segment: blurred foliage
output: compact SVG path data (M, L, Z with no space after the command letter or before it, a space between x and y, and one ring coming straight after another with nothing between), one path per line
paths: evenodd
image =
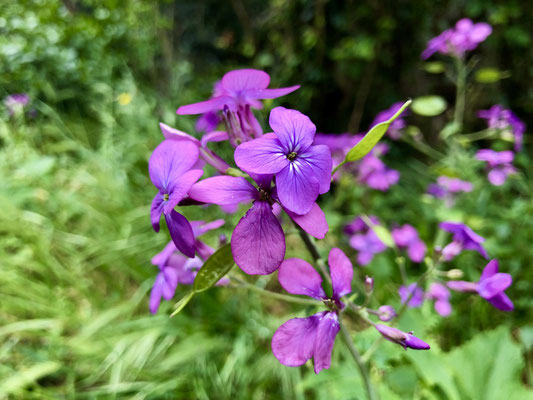
M309 114L322 132L364 131L378 111L408 97L439 95L444 104L454 104L449 61L437 56L426 62L419 60L426 41L464 16L494 24L494 32L470 58L478 69L468 88L467 126L473 131L484 126L474 112L498 102L511 107L528 126L533 126L533 55L530 50L532 4L515 1L373 1L235 0L161 1L135 0L21 0L0 3L0 95L29 92L35 114L8 116L4 109L0 126L0 250L0 398L31 399L53 398L216 399L360 399L364 394L360 378L344 347L336 345L332 369L315 376L310 365L297 369L282 367L270 352L270 336L288 316L304 315L302 310L249 292L218 287L194 298L180 315L169 320L171 305L166 302L157 316L148 315L146 295L156 274L149 261L169 237L152 233L148 216L153 190L147 175L148 155L161 139L157 124L160 120L193 133L194 117L175 118L177 106L209 97L213 83L232 67L256 67L270 72L274 86L301 83L302 89L277 101ZM517 308L512 314L499 313L475 296L454 294L452 316L446 320L436 316L430 303L405 314L401 327L429 340L432 352L406 352L387 342L376 351L370 374L383 399L450 399L531 398L524 388L533 383L533 269L533 223L531 142L526 135L526 150L516 158L520 173L499 189L487 184L481 164L473 159L474 148L466 144L450 151L436 162L403 143L394 143L387 162L401 171L401 182L384 195L344 180L321 200L333 231L319 247L325 255L347 220L362 212L378 215L382 221L414 224L428 244L434 239L439 221L460 217L486 238L489 251L516 280L509 292ZM398 306L396 253L380 254L369 268L356 270L357 283L369 272L376 278L375 306L385 302ZM475 189L449 209L424 194L428 183L444 173L473 181ZM412 114L410 131L433 143L451 114L449 109L434 117ZM475 281L485 262L468 251L452 263ZM307 257L293 231L287 236L288 256ZM353 337L362 352L371 346L376 332L362 331ZM216 209L185 209L189 219L214 219ZM278 288L275 276L258 279L260 284ZM229 235L239 216L229 217L224 231ZM420 274L420 266L407 264L411 277ZM206 240L215 246L218 233L211 233ZM263 121L274 102L266 102ZM179 288L177 300L189 289Z

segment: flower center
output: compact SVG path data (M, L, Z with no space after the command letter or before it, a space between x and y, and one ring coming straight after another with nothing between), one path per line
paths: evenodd
M169 194L164 194L163 196L163 200L166 201L168 201L169 197Z
M293 151L294 152L289 153L287 156L287 157L289 161L293 161L297 156L297 153Z
M333 299L327 298L329 299L323 299L323 302L324 304L329 310L334 311L339 311L340 309L340 308L336 301Z
M270 197L269 193L265 190L261 188L259 188L259 193L261 202L262 201L270 201Z

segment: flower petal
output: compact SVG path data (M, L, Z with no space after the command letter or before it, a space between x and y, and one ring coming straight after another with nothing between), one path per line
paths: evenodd
M307 116L296 110L288 109L281 107L276 107L270 112L269 123L271 127L276 134L282 145L285 152L297 152L305 151L308 147L312 145L316 131L316 127Z
M176 250L176 248L172 240L164 247L164 249L153 257L152 256L151 262L152 264L161 268L161 269L165 266L166 266L168 261L170 257Z
M181 175L171 178L173 181L169 182L168 191L170 195L168 199L164 204L164 211L166 215L182 200L186 197L189 191L193 185L203 174L203 170L198 169L194 169L188 171Z
M407 250L409 258L414 262L420 263L424 258L426 251L426 246L424 242L420 240L416 240L409 245Z
M288 87L282 88L268 89L264 89L246 90L246 98L261 99L272 99L280 97L288 94L300 88L300 84Z
M171 127L161 122L159 125L163 135L165 139L169 140L184 141L188 141L198 146L200 145L200 141L196 138L184 132L177 129Z
M499 293L499 294L489 299L487 299L488 302L496 308L502 311L512 311L514 310L514 306L512 302L509 298L505 293Z
M174 296L176 289L178 285L178 271L172 267L164 268L162 272L164 277L164 283L162 289L162 295L165 300L171 300Z
M491 298L507 289L512 283L512 275L505 273L496 273L496 274L487 279L481 280L478 284L477 290L480 296L487 299Z
M318 239L323 239L328 231L329 227L325 217L324 213L318 205L317 203L314 203L311 210L307 214L301 215L296 214L285 208L283 209L289 216L292 220L308 233L312 236Z
M281 263L278 273L278 279L282 287L288 292L295 295L305 295L319 300L327 297L321 285L322 283L322 279L319 273L307 262L298 258L290 258Z
M289 320L279 327L272 337L272 350L274 355L283 365L293 367L300 366L312 358L315 350L315 345L319 320L319 314L314 315L306 318L295 318Z
M162 193L158 192L154 197L151 204L150 217L152 226L155 232L159 232L160 228L160 219L163 212L164 202L164 198Z
M150 312L153 314L157 313L160 303L162 295L162 286L164 283L164 278L162 273L158 273L158 274L154 283L150 294L149 307Z
M225 131L212 131L203 135L200 142L202 147L207 147L208 142L217 142L224 141L229 139L228 133Z
M283 260L285 255L285 239L283 231L279 222L272 212L271 206L266 202L260 201L256 201L247 213L239 222L233 231L231 242L232 251L236 264L246 273L252 275L266 275L276 271Z
M300 215L306 214L310 212L319 194L319 190L320 186L318 180L310 174L309 167L305 164L299 164L292 162L280 171L276 176L276 184L278 197L282 205L290 211Z
M434 307L438 314L439 314L444 317L448 316L450 315L452 310L451 305L449 301L444 299L440 299L440 300L435 301Z
M340 325L336 313L332 312L324 312L320 317L316 335L316 341L314 353L314 370L317 375L322 369L329 369L331 362L331 356L334 343L336 336L340 329Z
M332 248L328 257L328 262L330 269L330 273L332 281L333 295L334 298L338 299L351 292L351 284L354 272L352 264L343 251L338 248Z
M195 200L207 203L225 206L230 205L237 205L242 202L250 201L258 198L258 191L252 184L242 177L222 176L217 176L202 180L194 185L189 192L189 196Z
M174 210L172 210L169 214L165 214L165 218L170 235L178 250L188 257L193 258L195 255L195 240L192 228L187 219L182 215Z
M187 105L182 106L177 109L176 113L180 115L187 115L202 114L220 109L222 109L224 105L232 105L236 102L233 97L224 95L222 96L216 97L208 100Z
M241 69L239 70L234 70L229 72L224 75L221 82L224 89L233 93L250 89L263 89L267 88L270 82L270 76L265 72L260 70L250 69Z
M317 145L310 147L297 158L297 163L301 164L306 163L309 167L309 172L312 171L312 175L317 179L320 185L319 192L321 194L328 192L330 188L332 169L332 161L330 149L324 145Z
M498 273L498 260L496 259L492 259L494 260L489 261L486 266L485 266L481 275L480 280L484 280L489 278L497 273Z
M247 172L259 174L272 174L277 173L290 163L278 139L273 136L263 137L246 142L237 147L234 154L235 161L238 167Z
M462 292L477 292L477 283L473 282L463 281L450 281L447 283L447 287L455 291Z

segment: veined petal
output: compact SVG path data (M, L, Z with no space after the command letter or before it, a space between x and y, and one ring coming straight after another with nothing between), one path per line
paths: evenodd
M273 174L280 171L290 163L278 139L272 136L263 137L246 142L238 146L235 151L234 156L237 166L245 171L258 174Z
M245 90L254 89L263 89L267 88L270 82L270 77L266 72L254 69L242 69L231 71L225 74L222 79L222 85L225 90L233 93Z
M164 282L163 286L162 295L165 300L171 300L174 296L176 289L178 285L178 271L172 267L168 267L163 269L162 273L164 277Z
M153 257L152 257L151 261L152 265L158 266L158 267L162 269L165 265L166 266L168 261L170 257L176 250L176 248L172 240L164 247L164 249Z
M224 141L229 139L228 133L225 131L212 131L203 135L200 142L202 147L207 147L208 142L217 142Z
M194 185L189 192L189 196L193 199L202 202L224 206L231 205L237 205L242 202L250 201L258 198L258 191L252 184L242 177L222 176L217 176L202 180Z
M274 334L272 340L272 350L274 355L283 365L293 367L300 366L312 358L315 350L315 345L320 314L316 314L306 318L297 318L291 319L280 326Z
M283 260L285 255L285 239L283 231L279 222L272 212L271 207L267 202L261 201L256 201L247 213L239 222L233 231L231 242L232 251L236 264L246 273L252 275L266 275L276 271Z
M489 278L497 273L498 273L498 260L496 259L492 259L494 260L489 261L486 266L485 266L481 275L480 280L484 280Z
M164 207L164 211L167 215L181 200L187 196L187 194L193 185L203 174L203 170L195 169L194 170L190 170L181 175L176 177L172 176L173 181L169 182L168 192L169 196L168 201L165 202Z
M267 89L252 89L246 91L246 97L256 99L272 99L280 97L288 94L300 88L300 84L288 87L283 88Z
M478 284L477 290L480 296L486 299L488 299L502 292L510 286L512 282L512 278L510 274L504 273L496 273L496 274L487 279L481 280Z
M169 213L164 215L170 235L178 250L188 257L193 258L195 255L195 240L192 228L188 221L185 217L174 210Z
M169 140L184 141L188 141L198 146L200 145L200 141L196 138L184 132L177 129L171 127L163 123L160 123L160 128L165 139Z
M203 221L190 221L191 226L193 230L195 238L196 238L202 235L211 230L214 230L220 227L225 224L225 220L221 219L218 219L213 221L206 223Z
M152 201L150 213L151 223L153 228L155 232L159 232L160 228L160 219L163 212L164 202L164 198L162 193L158 192L155 196Z
M354 272L352 264L348 258L340 248L332 248L328 257L328 262L330 269L330 273L332 281L333 295L334 298L338 299L351 292L351 284Z
M151 156L149 162L149 173L151 181L157 188L165 193L168 193L168 188L170 184L187 171L197 162L199 154L198 148L193 142L185 141L165 140L156 147Z
M276 107L270 112L269 123L271 127L276 134L286 153L305 151L308 147L312 145L316 131L316 127L307 116L296 110L288 109L281 107Z
M319 192L321 194L328 192L330 188L332 169L332 161L330 149L325 145L310 146L305 152L297 156L297 163L306 163L309 167L306 171L312 172L313 176L315 176L320 185Z
M305 164L299 164L292 162L280 171L276 176L276 184L278 197L282 205L290 211L300 215L306 214L310 212L319 194L320 185L318 181L310 172L309 167Z
M314 354L314 370L317 375L322 369L329 369L331 362L331 356L334 343L336 336L340 329L340 325L336 313L332 312L323 312L320 317L315 340L316 340Z
M208 112L217 110L222 109L224 105L233 105L236 101L230 96L223 95L223 96L216 97L208 100L187 105L182 106L177 109L176 113L180 115L187 115L202 114Z
M282 287L289 293L297 295L305 295L320 300L326 298L326 295L321 285L322 283L322 279L319 273L307 262L298 258L290 258L281 263L278 273L278 279Z
M317 203L314 203L311 209L307 214L301 215L296 214L285 208L283 209L289 216L292 220L308 233L312 236L318 239L323 239L328 231L329 227L325 217L324 213L318 205Z
M157 313L160 303L162 295L162 286L164 283L164 278L162 273L158 273L158 274L154 283L150 294L149 307L150 312L153 314Z
M502 311L506 311L506 312L514 310L514 306L512 302L509 298L505 293L500 293L495 296L486 300L492 305L496 308Z

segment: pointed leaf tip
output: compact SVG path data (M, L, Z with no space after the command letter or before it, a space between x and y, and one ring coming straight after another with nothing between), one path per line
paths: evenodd
M202 292L212 287L223 277L230 271L234 264L234 261L231 249L231 244L229 243L220 248L208 258L200 270L199 270L194 282L193 287L194 292Z

